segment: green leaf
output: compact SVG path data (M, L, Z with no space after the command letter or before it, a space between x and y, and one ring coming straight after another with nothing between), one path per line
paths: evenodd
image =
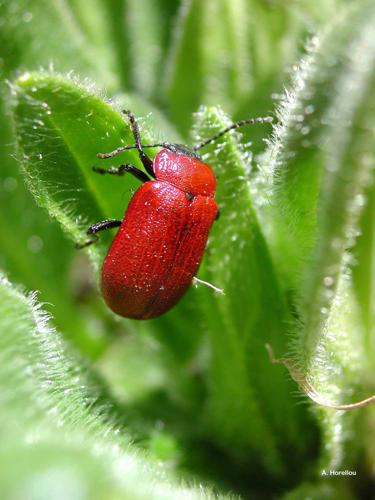
M15 97L13 108L16 137L22 158L27 184L39 204L48 211L51 216L57 219L69 236L76 242L87 240L86 231L88 224L107 218L121 219L133 191L140 183L129 176L124 179L114 179L110 176L100 176L92 171L92 167L100 162L95 155L99 152L109 151L124 143L134 143L129 128L122 116L108 104L84 87L72 81L52 73L26 73L15 82L13 90ZM99 244L91 248L90 252L97 265L108 247L111 234L104 234ZM102 162L103 166L117 165L123 162L139 163L135 153L131 150L128 154L109 162Z
M156 102L160 102L162 97L160 93L160 84L166 67L165 60L173 30L172 22L181 1L171 0L127 0L127 14L125 18L125 30L128 34L129 41L128 46L132 72L132 83L137 92L149 99L154 98Z
M284 275L290 284L297 289L297 305L300 317L295 329L295 345L296 361L305 375L307 385L313 388L317 399L324 404L350 403L370 395L365 385L368 366L365 351L362 311L354 293L351 266L351 251L359 231L359 220L364 209L367 186L373 183L375 98L375 48L372 34L375 26L375 9L372 2L365 2L348 9L330 30L314 42L315 46L296 73L294 89L288 94L280 113L282 123L276 131L276 138L271 157L271 164L276 181L274 196L276 225L274 230L279 242L283 239ZM322 466L336 469L355 462L359 448L350 432L355 423L355 415L323 409L319 413L323 431ZM372 235L363 233L362 245Z
M25 296L1 275L0 283L0 383L2 406L0 417L1 426L0 479L3 495L7 498L32 494L39 498L56 491L67 498L81 491L84 498L101 498L105 497L139 499L215 498L210 492L200 487L179 486L178 481L158 464L154 463L129 444L129 438L122 426L117 427L112 423L117 417L105 394L105 405L100 383L88 370L55 330L50 327L47 317L33 296Z
M364 330L363 345L370 364L369 369L373 366L375 359L375 350L373 330L375 323L374 296L374 265L375 251L374 247L375 239L374 230L375 212L374 185L372 182L365 191L363 196L357 197L357 203L364 203L365 205L361 214L359 226L359 234L352 252L354 260L353 265L353 282L356 301L361 310L361 318Z
M55 324L70 337L81 350L91 357L96 357L106 344L105 335L97 310L94 314L97 320L93 321L93 312L81 308L79 313L78 304L82 289L86 289L90 282L82 271L82 285L78 282L70 279L73 267L72 259L79 257L70 242L63 235L57 223L52 222L41 208L37 207L31 195L26 189L23 178L20 173L14 149L14 140L11 133L9 112L4 109L5 102L0 100L0 123L1 133L0 161L1 165L0 174L0 265L6 269L11 278L25 283L29 289L40 290L40 300L45 301L47 310L53 311ZM83 271L87 265L82 266L82 258L80 269Z
M269 218L274 219L274 254L278 267L283 270L290 287L298 289L303 268L309 260L314 242L317 221L316 208L322 165L321 143L324 139L324 129L322 125L322 118L326 110L327 103L333 91L333 83L343 63L340 57L331 58L329 53L322 51L319 57L314 58L313 45L318 43L316 37L311 43L310 53L301 62L294 76L292 90L285 93L278 112L279 123L275 127L274 140L262 165L270 171L270 177L265 180L264 187L271 186L274 210ZM336 41L332 40L332 51L340 51L343 34L339 31Z
M332 99L326 111L326 123L325 132L327 141L324 150L324 171L322 179L322 186L318 202L318 226L317 241L313 252L312 269L308 276L302 304L305 310L305 315L310 321L312 331L316 331L326 312L323 308L330 305L332 300L332 291L339 277L342 266L346 267L345 256L347 251L353 244L358 231L358 219L365 205L364 192L372 177L374 162L373 120L375 116L375 94L373 90L375 79L375 61L371 33L375 23L375 8L362 11L355 32L349 31L347 44L342 49L341 57L345 64L341 74L336 75L335 95ZM326 52L330 46L321 48ZM368 54L366 58L357 55ZM345 51L349 46L351 51Z
M129 61L129 44L131 39L125 25L126 13L126 2L119 0L67 0L64 10L67 16L85 41L85 48L89 53L89 62L95 66L96 80L100 80L108 89L117 91L119 86L123 90L130 88L131 76L131 67ZM79 46L77 53L81 55L83 51Z
M283 350L287 344L286 325L290 318L272 261L252 204L249 183L249 162L235 137L231 136L215 149L211 148L205 158L214 168L218 179L217 198L220 210L220 217L212 230L205 260L205 278L224 289L225 295L214 295L210 290L206 290L203 306L212 349L209 378L209 425L219 440L235 454L251 449L258 454L260 462L273 473L280 473L283 468L280 448L288 442L299 442L300 452L304 448L308 433L301 439L301 426L304 414L296 407L295 397L291 396L292 386L285 376L269 360L265 347L268 342ZM200 136L209 136L226 127L229 121L221 111L214 108L209 108L198 115L196 129Z
M311 500L330 500L333 498L339 498L343 500L353 500L357 497L349 491L348 482L344 482L342 477L329 477L331 471L323 469L325 473L322 478L319 478L316 483L309 482L303 483L293 490L282 496L282 500L303 500L307 498ZM348 480L352 481L354 477L349 477Z
M5 0L0 0L0 16L3 20L0 32L0 42L6 77L11 77L14 71L22 69L35 70L43 66L44 68L53 67L57 70L68 72L79 71L98 80L113 90L117 90L119 86L119 79L113 54L108 43L103 43L107 38L108 34L99 23L100 15L98 11L98 2L90 0L92 10L97 16L85 14L85 24L81 23L82 19L74 14L68 3L60 0L35 2L31 0L21 0L14 4ZM96 22L96 40L92 41L92 27L93 17Z
M174 122L178 123L182 132L186 134L191 124L191 114L202 104L215 104L220 103L230 111L233 106L233 99L241 97L251 85L251 64L249 59L248 34L248 25L246 15L246 6L244 0L210 0L203 2L196 0L184 0L181 5L168 60L165 76L166 94L165 98L168 103L169 115Z

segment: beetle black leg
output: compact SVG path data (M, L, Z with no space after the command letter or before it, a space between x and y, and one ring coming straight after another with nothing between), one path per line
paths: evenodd
M154 178L155 178L155 174L153 168L153 162L143 150L140 135L139 128L134 115L131 111L127 110L123 110L123 113L128 117L134 138L137 149L141 160L148 174Z
M91 225L88 229L87 232L88 235L92 235L92 238L83 243L78 243L75 245L77 249L81 249L86 247L98 241L98 237L96 233L105 230L120 226L122 221L111 219L107 219L102 221L101 221Z
M220 209L218 209L215 217L215 221L217 221L219 219L220 215Z
M110 219L106 219L104 220L91 225L88 229L87 232L88 235L92 234L96 234L98 232L120 226L122 222L120 220Z
M123 164L118 167L112 167L106 168L96 167L96 166L92 168L94 172L104 175L105 174L109 174L118 176L122 176L126 173L129 173L135 177L143 182L150 181L150 178L142 171L133 165L129 164Z

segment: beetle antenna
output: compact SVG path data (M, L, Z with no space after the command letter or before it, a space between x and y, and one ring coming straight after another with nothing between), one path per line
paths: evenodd
M125 151L133 149L137 149L144 164L149 163L148 158L143 152L142 149L160 147L175 151L175 147L171 144L166 142L151 144L141 144L138 127L133 114L127 111L123 111L129 118L135 139L136 139L136 144L132 145L121 146L110 152L106 153L97 153L97 158L104 159L111 158ZM259 117L241 120L232 124L208 139L198 144L191 149L196 151L215 141L223 135L232 130L251 124L258 124L272 123L273 118L269 116L265 117ZM151 166L148 165L147 172Z
M98 158L103 159L110 158L115 156L125 151L133 149L137 149L138 151L138 146L136 145L129 145L125 146L121 146L110 152L106 153L98 153L97 156ZM170 149L174 147L169 143L164 143L150 144L146 145L142 144L142 148L151 148L160 147L168 149Z
M246 125L260 123L271 123L273 120L273 118L269 116L265 117L259 117L242 120L234 123L216 134L210 138L200 143L193 147L193 151L196 151L211 143L215 141L223 135L230 131Z

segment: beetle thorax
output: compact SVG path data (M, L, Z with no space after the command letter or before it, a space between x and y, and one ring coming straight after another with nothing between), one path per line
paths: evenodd
M154 162L154 169L157 180L168 182L185 192L195 195L204 195L212 197L216 189L216 178L210 166L202 161L197 157L173 152L167 149L162 149L156 156Z

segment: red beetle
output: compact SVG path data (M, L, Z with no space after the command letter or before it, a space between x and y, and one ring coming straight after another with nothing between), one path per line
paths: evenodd
M103 264L101 286L103 296L108 306L116 313L127 318L146 319L157 317L170 309L180 300L192 283L198 269L202 259L210 229L219 212L214 196L216 188L216 179L211 167L200 159L195 152L230 130L249 123L270 122L270 118L256 118L237 122L191 150L181 145L165 143L142 146L138 127L134 115L128 111L123 111L129 118L136 145L120 147L110 153L98 154L98 158L109 158L129 149L136 148L147 174L131 164L106 169L94 167L94 171L102 174L123 175L127 172L144 182L131 199L122 221L114 220L105 220L90 226L87 233L93 235L102 230L120 226ZM142 149L147 147L162 147L153 162ZM96 241L96 237L78 247L84 247Z

